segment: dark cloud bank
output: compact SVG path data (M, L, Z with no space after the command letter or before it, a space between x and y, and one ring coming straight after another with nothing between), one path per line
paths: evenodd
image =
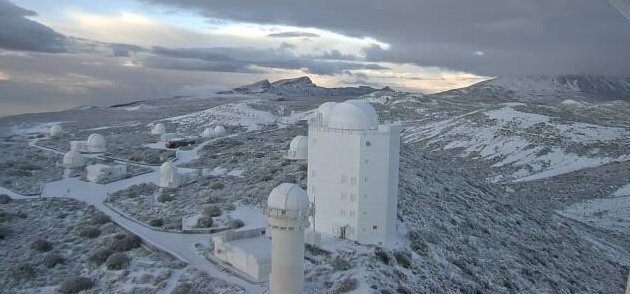
M344 1L332 0L306 1L280 0L259 1L237 0L228 1L186 0L141 0L150 3L158 3L202 12L207 17L259 23L278 24L322 28L353 36L369 36L393 45L389 51L376 47L366 49L368 60L377 61L408 62L428 66L439 66L493 75L528 73L565 73L630 74L630 25L607 1L579 0L479 0L475 1L447 0L434 1L424 0L348 0ZM483 56L475 56L476 51L484 52Z

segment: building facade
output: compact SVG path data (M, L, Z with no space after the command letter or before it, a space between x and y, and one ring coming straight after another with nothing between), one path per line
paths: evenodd
M376 111L366 102L353 100L337 104L325 103L320 107L315 117L309 121L308 162L308 175L307 194L314 207L314 217L311 224L315 231L324 233L366 244L386 245L396 241L396 223L399 169L400 126L395 124L389 125L379 125Z

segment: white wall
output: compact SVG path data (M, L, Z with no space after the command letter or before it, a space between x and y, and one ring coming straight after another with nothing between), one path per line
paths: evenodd
M383 245L394 241L396 232L400 131L400 126L380 126L378 130L339 130L320 126L316 123L310 123L309 128L308 178L307 191L310 201L315 203L315 217L311 222L316 231L339 236L339 227L347 225L346 238L363 243Z

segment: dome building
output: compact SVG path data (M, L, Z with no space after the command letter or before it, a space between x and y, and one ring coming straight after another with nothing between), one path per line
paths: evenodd
M163 188L178 188L181 184L181 177L179 173L178 169L171 161L166 161L161 165L160 170L160 179L159 186Z
M308 157L308 137L304 136L296 136L290 143L286 158L293 160L306 160Z
M341 103L324 103L319 107L316 115L309 120L308 143L308 164L307 193L310 201L314 206L312 225L314 231L362 243L383 246L396 242L396 223L399 170L400 126L396 124L388 125L379 125L378 116L373 107L367 102L358 100L349 100Z
M166 133L166 129L164 124L162 123L157 123L152 129L150 132L153 135L161 135L165 133Z
M202 133L201 132L201 137L208 138L214 137L215 135L214 129L209 127L206 127Z
M271 294L298 294L303 293L304 277L304 229L308 226L309 208L309 201L305 191L300 186L295 184L283 183L273 189L268 197L267 206L268 225L271 229L271 259L270 290Z
M101 153L106 151L106 143L105 139L102 135L98 134L92 134L88 137L87 142L87 146L88 152L93 153Z
M56 124L52 126L51 125L49 132L50 137L57 137L62 135L63 133L63 129L60 125Z
M215 135L218 136L223 135L226 131L226 130L223 126L219 125L215 127L214 130Z
M83 157L79 151L75 150L70 150L64 155L63 160L62 162L64 167L71 168L75 168L84 166L85 164Z

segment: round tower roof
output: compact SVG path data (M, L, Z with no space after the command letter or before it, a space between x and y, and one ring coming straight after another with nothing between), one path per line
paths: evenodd
M98 134L91 134L88 138L87 140L87 144L93 146L105 146L105 139L102 135Z
M226 131L224 127L220 125L219 125L215 127L214 130L215 133L218 134L224 133Z
M267 204L268 208L272 208L286 210L303 210L308 208L309 203L308 198L306 193L300 186L296 184L286 183L282 183L271 191L268 198Z
M76 150L70 150L64 155L63 160L63 164L68 165L82 165L83 163L83 158L80 152Z
M306 151L308 148L308 138L309 137L301 135L297 136L291 141L289 146L290 150L297 151Z
M208 127L206 128L205 128L201 135L203 137L210 137L214 136L215 132L213 131L215 130L209 127Z
M337 104L336 102L326 102L319 106L317 113L321 115L322 122L326 125L328 124L330 117L331 114L333 109Z
M378 128L378 118L375 111L372 106L365 102L356 100L350 100L336 105L332 110L328 124L330 128L355 130L368 129L374 129Z
M58 135L62 133L63 132L63 128L59 125L57 124L50 126L50 134L54 136L54 135Z

